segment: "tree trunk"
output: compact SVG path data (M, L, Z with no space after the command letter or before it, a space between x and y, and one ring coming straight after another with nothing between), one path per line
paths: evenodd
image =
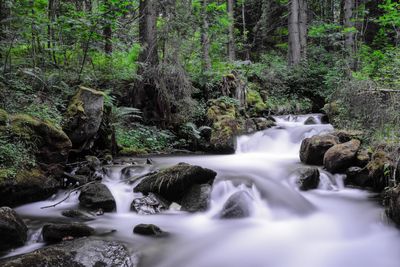
M301 50L301 59L306 59L307 53L307 15L308 9L307 4L307 0L299 0L299 35Z
M233 0L227 0L227 9L228 15L230 22L228 29L228 58L230 61L234 61L235 59L235 48L234 29L234 23L235 25L234 16L234 4Z
M111 16L106 12L110 12L111 7L110 4L109 0L104 0L104 3L106 8L105 12L107 13L104 19L105 19L105 24L103 29L104 43L104 52L108 55L110 55L111 54L113 49L112 44L112 35Z
M203 58L203 62L204 70L207 71L211 70L211 59L209 53L210 45L210 41L208 35L209 24L208 21L207 10L208 0L202 0L202 19L201 38L202 46Z
M142 50L139 56L139 62L147 64L154 66L158 64L159 60L158 56L157 41L157 31L156 27L157 15L156 0L140 0L139 13L140 11L139 28L139 38L142 48Z
M300 63L301 59L301 46L300 37L299 16L300 8L299 4L299 0L291 0L290 7L288 26L289 32L289 50L288 52L289 66L294 66Z
M354 0L344 0L344 25L346 32L345 37L345 41L344 43L346 52L348 53L349 59L350 69L354 69L355 65L354 64L354 58L355 40L355 36L354 29L355 25L353 17L354 4L355 6Z

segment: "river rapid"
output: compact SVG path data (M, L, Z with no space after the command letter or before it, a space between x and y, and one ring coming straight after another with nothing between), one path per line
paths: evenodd
M103 183L110 189L117 203L117 211L99 216L86 224L105 234L100 238L124 241L134 256L140 251L140 267L400 267L400 232L388 223L381 207L372 198L374 194L356 189L345 188L343 184L344 175L333 175L320 168L320 183L318 189L304 192L297 190L296 179L299 169L305 166L299 160L300 143L304 138L332 131L332 125L320 123L320 115L315 114L318 124L303 125L308 116L276 116L277 126L255 134L238 137L236 153L232 155L215 156L211 155L152 157L152 165L143 164L133 165L134 159L126 159L124 164L104 166ZM217 176L212 189L209 210L202 213L191 214L179 211L179 207L173 203L168 211L157 215L139 215L130 211L130 203L141 194L132 192L137 182L132 184L126 182L129 178L142 175L153 170L170 166L180 162L198 165L217 171ZM50 222L67 222L71 220L61 215L62 210L78 208L78 194L72 194L70 198L54 208L41 209L41 207L56 203L65 197L65 192L61 191L50 199L21 206L15 209L26 222L30 230L29 240L25 246L15 250L7 256L25 253L44 246L41 236L41 225ZM225 202L231 195L240 190L246 190L250 196L251 216L243 219L224 220L217 218ZM141 223L151 223L170 233L169 237L158 238L144 237L132 233L133 226Z

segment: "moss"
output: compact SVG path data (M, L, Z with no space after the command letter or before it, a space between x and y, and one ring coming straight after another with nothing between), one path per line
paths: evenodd
M0 184L9 179L15 176L15 169L11 168L0 168Z
M149 152L146 149L140 148L123 147L119 152L119 155L124 156L134 156L146 154Z
M35 184L40 185L46 178L44 173L40 169L34 168L35 169L27 170L23 170L17 173L15 177L15 182L21 185L25 184L30 185Z
M1 109L0 110L0 125L6 125L8 120L8 114L5 110Z
M254 110L255 113L259 113L266 110L267 109L267 105L264 102L259 92L255 90L250 89L247 94L246 98L246 102L249 108Z

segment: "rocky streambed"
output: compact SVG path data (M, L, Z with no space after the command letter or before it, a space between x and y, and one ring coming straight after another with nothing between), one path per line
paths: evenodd
M382 150L372 154L365 151L355 133L334 132L331 125L322 123L319 115L275 117L277 126L254 134L241 136L237 139L236 150L234 155L168 156L148 158L121 158L104 165L91 158L92 165L74 169L65 183L74 184L75 189L59 191L49 199L17 207L0 209L0 248L3 252L0 266L131 266L154 267L242 267L246 266L299 267L381 266L396 267L400 264L400 233L383 215L384 211L372 197L390 182L382 178L394 164ZM392 192L388 200L396 207L396 194ZM387 213L397 214L394 208Z

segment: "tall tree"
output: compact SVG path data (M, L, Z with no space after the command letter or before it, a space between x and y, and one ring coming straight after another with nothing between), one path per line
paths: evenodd
M207 10L208 0L202 0L202 5L201 14L202 18L201 37L202 48L203 60L204 71L209 71L211 68L211 59L209 54L210 46L210 42L208 33L209 27L208 17Z
M290 66L294 66L300 63L302 59L306 59L307 39L307 4L306 0L291 0L290 5L288 26L289 32L289 43L288 60Z
M234 61L236 56L235 55L235 44L234 27L235 23L234 16L234 1L232 0L227 0L227 8L228 16L230 21L228 29L228 58L230 61Z
M344 17L345 39L344 44L346 52L348 53L349 58L350 68L353 69L355 68L354 54L355 50L355 27L354 16L355 0L344 0Z
M112 31L111 18L112 20L111 14L111 10L112 6L111 5L110 0L104 0L104 13L105 15L103 19L104 19L103 33L104 39L104 51L107 55L111 54L113 49L112 44Z
M159 61L157 43L157 30L156 26L157 18L157 0L140 0L139 11L140 15L139 22L139 38L142 48L141 52L139 56L139 62L151 65L152 66L156 65Z

